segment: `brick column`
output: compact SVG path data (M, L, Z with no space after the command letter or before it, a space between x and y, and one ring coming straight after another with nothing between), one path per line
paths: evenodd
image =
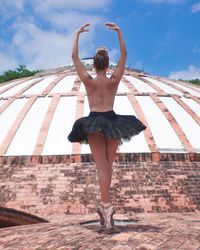
M174 98L176 102L182 106L184 110L186 110L192 117L200 126L200 119L198 115L192 110L191 109L191 108L180 99L179 96L173 95L172 97Z
M66 74L61 74L61 75L48 85L44 91L43 90L42 95L46 95L54 88L56 84L66 76Z
M192 85L193 84L188 82L187 83L185 82L185 84L183 84L183 82L180 81L176 81L178 83L184 86L184 87L187 87L190 88L192 90L200 93L200 89L198 90L196 88L193 88L194 86ZM185 85L185 84L187 84ZM197 86L196 87L197 87Z
M41 155L44 145L48 132L48 130L50 126L51 121L54 114L55 110L60 98L60 94L55 94L53 97L48 109L44 118L43 123L40 130L37 140L36 145L34 150L33 155Z
M196 102L199 104L200 104L200 98L190 95L189 94L189 98L191 98ZM187 94L186 98L188 96Z
M23 93L24 92L36 84L42 80L43 79L38 79L40 80L35 80L35 81L29 84L29 85L18 91L15 95L16 96L22 95Z
M175 80L164 77L161 78L168 80L172 82L177 83L185 87L187 87L195 91L200 92L200 89L198 90L192 87L196 87L195 86L197 87L197 85L193 85L192 83L187 82L186 81L184 85L183 82L184 81Z
M164 94L165 95L166 94L162 89L158 87L154 84L144 78L141 79L139 76L133 76L136 78L144 82L157 91L158 93L163 95ZM149 75L148 77L150 77Z
M16 100L13 98L9 98L7 102L2 106L0 108L0 114L3 113L4 110L14 101Z
M139 93L138 90L133 86L135 85L132 85L124 76L122 79L123 81L130 90L132 94L136 95Z
M10 85L6 88L0 91L0 95L1 94L14 87L24 82L33 78L34 77L30 77L26 78L22 78L24 79L18 81L15 83ZM11 82L6 82L5 85L9 83ZM13 80L15 81L18 79ZM1 86L3 86L2 83Z
M165 105L161 101L158 97L158 96L154 94L150 94L151 97L155 102L161 110L168 120L178 136L184 146L188 152L190 152L194 153L195 151L194 149L185 135L182 129L174 118Z
M77 77L74 83L71 91L74 92L79 92L80 87L81 83L81 81L79 77Z
M163 80L158 77L154 76L152 76L150 77L161 82L167 85L168 85L173 88L184 94L188 92L184 90L179 87L174 85L171 83L167 82Z
M15 121L10 129L3 142L1 147L0 148L0 155L4 155L6 152L10 144L18 129L21 123L29 110L37 98L37 96L32 96L27 102L24 106L20 113L18 115Z
M158 153L158 149L149 126L148 127L148 123L142 110L134 95L129 94L128 97L134 109L139 120L141 120L141 122L145 124L147 128L143 131L144 133L145 138L148 144L150 149L153 154L154 160L157 161L159 160Z

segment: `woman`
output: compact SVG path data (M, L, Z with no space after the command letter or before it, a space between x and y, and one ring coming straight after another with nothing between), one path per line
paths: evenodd
M109 59L107 50L103 47L97 49L94 59L94 68L96 72L96 77L94 78L85 70L78 56L78 46L79 34L90 31L85 28L91 25L89 24L85 24L78 29L76 33L73 47L72 58L78 75L85 86L91 111L88 117L83 117L76 121L68 138L72 142L88 142L98 170L98 174L101 196L101 201L100 205L97 209L98 215L99 213L101 227L113 228L114 226L113 215L115 210L111 203L110 196L110 190L112 171L112 166L118 145L124 139L129 139L146 128L135 116L121 115L117 115L113 110L114 99L116 94L119 83L123 75L124 71L127 54L123 37L119 27L113 23L105 23L108 28L117 32L119 38L120 50L120 56L116 68L109 79L106 76L106 72L109 66Z

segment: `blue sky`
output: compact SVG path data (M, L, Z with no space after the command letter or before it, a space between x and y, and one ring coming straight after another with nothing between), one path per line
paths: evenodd
M152 75L164 76L176 79L189 79L200 78L200 1L195 0L94 0L18 0L0 0L0 74L8 69L14 69L20 64L25 64L29 70L40 69L53 68L65 65L71 61L71 52L74 35L75 30L82 24L89 22L91 25L90 32L82 34L80 38L80 57L92 57L97 47L103 45L108 48L110 55L110 60L116 62L119 56L119 51L118 40L116 32L108 30L103 24L108 21L113 22L120 26L126 43L128 53L127 62L127 66L143 70Z

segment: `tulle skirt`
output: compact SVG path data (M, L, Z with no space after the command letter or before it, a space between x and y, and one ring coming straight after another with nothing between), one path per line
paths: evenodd
M114 111L100 112L95 112L91 111L88 117L83 117L75 121L71 132L68 137L69 142L73 142L88 143L87 136L92 134L99 133L106 138L110 137L111 138L116 138L120 139L120 145L125 141L130 141L131 137L137 135L142 131L146 129L146 126L138 119L133 115L118 115Z
M113 111L101 112L97 112L91 111L88 117L83 117L77 120L74 124L71 132L68 137L69 141L72 142L88 143L87 136L92 134L99 133L103 136L107 138L109 137L114 138L120 139L120 145L125 141L129 141L132 136L139 134L142 130L147 129L145 125L133 115L118 115Z

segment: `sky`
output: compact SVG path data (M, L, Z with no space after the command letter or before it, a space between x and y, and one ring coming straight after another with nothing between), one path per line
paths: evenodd
M200 78L200 0L55 0L0 0L0 74L9 69L16 69L19 64L26 65L29 70L42 69L50 69L66 65L71 62L71 53L75 31L83 24L90 23L90 32L80 34L79 51L80 58L87 57L92 57L99 46L103 46L107 47L110 57L110 61L117 62L120 54L117 32L109 30L104 25L105 22L114 22L120 27L125 41L128 54L126 65L133 68L142 70L151 75L161 76L184 80Z

